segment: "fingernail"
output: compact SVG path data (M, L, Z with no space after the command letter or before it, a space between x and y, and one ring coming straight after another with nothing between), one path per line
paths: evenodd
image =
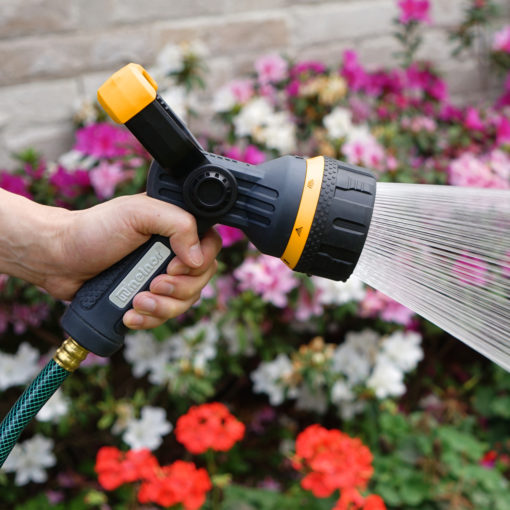
M202 251L199 242L191 247L189 252L191 261L195 264L193 265L200 266L203 262L204 258L203 257Z
M137 308L149 313L154 311L156 308L156 301L153 299L149 297L145 296L139 298L139 300L137 304Z
M144 320L142 316L137 313L133 311L126 316L125 322L128 327L131 326L138 326L142 325Z
M168 296L172 295L175 289L174 285L171 284L166 282L162 282L157 285L157 289L156 293L158 293L163 294Z

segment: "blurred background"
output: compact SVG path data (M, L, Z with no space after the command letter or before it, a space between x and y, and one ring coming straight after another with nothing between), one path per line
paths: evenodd
M353 277L342 283L292 272L278 259L260 254L239 230L218 225L223 244L218 272L190 311L152 331L128 334L125 347L107 360L91 354L33 420L0 471L0 510L117 510L277 510L508 510L510 498L510 374L407 308ZM123 126L113 125L95 101L97 86L128 61L144 65L156 79L162 96L185 121L206 150L256 165L288 153L310 156L321 154L371 169L379 181L510 190L510 4L504 0L181 0L1 0L0 7L0 187L47 205L81 209L117 196L144 191L150 156ZM4 415L65 338L59 322L66 304L21 280L0 274L0 416ZM510 250L497 259L500 282L491 280L490 268L473 253L452 251L441 267L450 282L467 292L497 294L504 307L510 274ZM481 299L468 304L481 310ZM476 324L475 316L460 325Z
M72 143L71 118L79 97L95 97L96 89L114 70L131 61L147 66L153 64L159 52L168 44L200 39L207 48L208 93L204 93L200 111L207 110L207 96L220 85L250 69L255 58L261 54L274 52L303 59L319 59L328 64L336 63L344 48L355 48L363 62L370 68L392 64L398 46L392 22L399 9L393 0L323 0L307 1L275 0L153 1L144 3L133 0L2 0L0 9L0 167L12 164L10 154L29 145L41 150L50 158L68 150ZM431 3L430 17L434 22L424 27L422 44L418 53L419 59L431 59L445 77L456 102L487 100L496 85L488 79L487 63L474 52L455 59L451 56L450 31L463 22L466 8L466 0L436 0ZM503 25L510 16L510 7L505 0L493 2L501 7L493 28ZM489 44L478 40L477 45Z

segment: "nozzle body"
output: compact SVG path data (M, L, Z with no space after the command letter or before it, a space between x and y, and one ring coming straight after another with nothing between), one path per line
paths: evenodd
M346 280L354 270L367 236L375 200L376 182L370 171L321 156L308 159L297 156L286 156L254 166L204 151L183 123L157 94L155 81L139 66L128 65L116 73L101 88L98 94L100 102L113 119L124 123L154 157L149 173L147 187L147 195L189 210L196 218L200 236L216 223L240 228L261 252L281 258L286 265L294 270L338 280ZM166 238L154 236L140 248L83 286L77 294L61 320L65 331L86 349L102 356L111 355L122 346L126 329L122 322L123 315L131 307L134 296L139 292L148 289L153 278L164 271L174 255ZM118 97L130 97L127 106Z

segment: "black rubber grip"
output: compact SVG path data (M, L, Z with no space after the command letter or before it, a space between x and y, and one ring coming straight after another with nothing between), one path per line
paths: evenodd
M115 352L123 345L126 328L122 321L124 313L132 307L133 298L137 293L148 289L152 280L158 275L166 271L169 262L174 256L169 244L169 239L161 236L152 236L151 239L117 263L83 285L75 296L62 318L61 322L63 329L83 347L100 356L109 356Z

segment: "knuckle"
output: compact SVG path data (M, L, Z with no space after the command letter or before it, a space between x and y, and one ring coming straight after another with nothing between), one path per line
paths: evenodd
M195 226L195 221L194 217L190 214L186 212L183 211L182 215L179 217L178 224L178 230L185 232L189 231L194 230Z

